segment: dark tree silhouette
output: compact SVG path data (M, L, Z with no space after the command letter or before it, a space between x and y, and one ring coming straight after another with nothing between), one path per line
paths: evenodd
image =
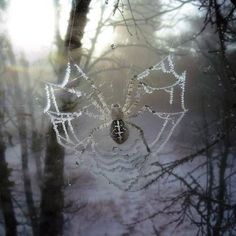
M43 181L41 203L40 207L41 211L40 216L39 234L42 235L50 235L50 236L63 234L63 219L64 197L63 193L64 181L63 172L64 166L64 154L65 156L64 148L60 146L57 142L56 136L53 127L49 127L45 160L45 165ZM58 32L56 35L59 49L59 54L65 58L64 62L68 61L68 52L81 47L81 41L83 33L84 28L86 23L86 15L88 12L90 1L86 0L78 1L73 1L69 23L68 30L63 49L61 43L62 41ZM65 64L61 63L58 67L54 67L55 70L58 77L58 81L62 80L65 70ZM57 4L57 0L55 3Z
M13 186L13 182L9 180L11 172L6 161L5 153L6 149L4 130L5 114L5 97L4 84L2 79L3 77L1 74L0 83L0 203L2 210L5 226L5 232L6 236L13 236L17 235L17 222L15 216L13 203L12 199L11 186ZM0 56L2 62L3 58L3 56L0 52ZM1 66L3 66L2 63Z

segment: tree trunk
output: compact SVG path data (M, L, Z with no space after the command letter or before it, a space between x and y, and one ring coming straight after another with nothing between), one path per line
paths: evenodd
M64 148L58 144L55 133L52 127L50 127L47 145L45 161L44 180L42 188L41 205L40 223L39 226L40 226L39 235L50 236L63 235L63 216L64 198L63 194L64 180L63 176L64 158Z
M31 148L32 153L32 157L35 159L36 169L37 178L39 182L39 184L42 178L42 166L41 159L43 147L42 146L43 141L43 137L39 131L37 130L36 119L35 109L35 105L33 101L34 100L33 95L33 88L34 86L28 73L29 69L29 66L27 61L26 61L23 56L21 59L21 63L24 67L24 71L23 75L26 81L27 81L26 85L26 89L27 103L30 116L29 117L30 130L29 134L31 141L29 145Z
M63 193L64 183L63 168L64 170L64 148L58 144L54 130L52 126L49 128L48 135L45 162L44 177L42 189L41 203L40 208L41 208L39 230L39 234L45 236L49 236L63 235L63 219L64 197ZM90 0L76 0L74 6L72 6L67 34L65 40L63 50L61 47L61 41L59 33L56 34L57 40L55 41L59 42L58 49L59 58L64 58L66 59L61 61L66 63L68 55L68 51L82 47L81 46L81 41L83 34L84 29L86 22L86 17L89 7ZM65 71L65 65L59 64L56 72L59 83ZM76 53L76 57L79 56L80 58L80 53Z
M219 201L217 212L216 222L213 228L213 235L215 236L219 236L224 234L224 228L222 227L224 222L225 207L224 204L226 200L227 187L227 183L225 179L226 170L227 166L227 162L229 155L230 142L229 133L229 122L226 118L223 125L224 125L225 139L223 140L221 153L221 157L219 161L219 179L218 181L219 183L217 200ZM224 108L225 106L226 111L229 110L228 106L226 105L231 104L226 100L225 104ZM227 112L224 116L225 117L227 116Z
M3 111L4 105L4 100L3 91L0 91L0 204L2 208L3 216L5 224L5 230L6 236L13 236L17 235L17 222L15 217L14 208L12 201L11 191L10 188L12 184L9 180L10 175L10 171L7 165L5 158L5 151L6 147L5 146L2 125L4 121L4 109Z
M65 40L65 48L71 50L73 50L81 47L82 45L81 41L84 33L84 29L86 25L87 21L87 14L89 10L89 5L91 1L92 0L75 0L77 1L72 1L74 2L74 6L72 6L72 9L70 15L69 24Z
M3 216L5 224L5 228L6 236L12 236L17 235L17 224L14 211L14 207L12 202L11 191L10 189L11 183L9 180L10 170L9 172L5 158L5 149L3 141L1 131L0 134L0 204L2 207Z
M28 210L30 222L32 227L33 235L38 235L37 211L34 204L32 189L30 176L29 173L29 167L28 162L29 156L28 147L27 132L27 128L26 121L24 116L25 112L24 104L23 91L20 85L19 76L16 70L12 71L11 72L13 84L14 85L12 85L14 93L13 98L14 106L17 120L18 128L18 132L21 148L21 161L22 165L23 179L25 194L26 202ZM7 45L9 46L8 54L11 65L15 68L17 66L15 57L11 48L11 44Z

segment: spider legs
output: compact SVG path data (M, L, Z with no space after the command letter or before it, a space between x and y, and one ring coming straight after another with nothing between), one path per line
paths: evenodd
M133 107L136 107L140 100L140 90L142 87L141 83L139 81L138 85L135 85L135 78L137 77L133 76L135 77L131 78L128 86L128 90L126 96L125 103L123 109L123 110L125 113L129 113L132 108L133 110ZM137 90L136 94L134 98L135 100L131 106L132 95L136 86L137 86Z
M167 142L171 136L175 128L182 119L186 111L167 113L169 112L158 112L152 109L150 106L146 105L143 107L134 115L129 116L129 118L133 118L138 116L140 114L145 111L147 111L163 120L162 126L158 133L157 133L156 137L152 143L150 145L151 149L155 148L156 149L156 153L160 151L162 148Z
M145 105L140 109L139 110L136 114L134 114L130 115L132 114L128 114L128 118L134 118L138 116L142 113L146 111L147 111L153 114L154 115L156 115L160 117L160 115L163 113L157 112L150 107L151 106Z
M139 82L137 86L137 89L136 94L134 98L134 102L130 106L128 109L128 110L125 111L126 116L129 116L132 112L138 105L140 103L141 95L141 90L142 86L140 82Z
M90 133L89 134L89 138L91 142L92 153L93 152L95 153L96 151L95 142L93 138L95 133L103 129L108 127L110 124L110 122L105 122L96 127L92 129Z
M126 112L130 106L131 102L132 95L134 88L134 78L131 78L128 85L128 90L126 96L125 103L123 109L124 112Z
M90 103L90 105L83 107L80 109L80 113L81 111L83 115L84 114L91 118L98 119L99 120L103 120L104 119L103 115L93 114L95 113L91 112L88 110L91 105Z
M92 146L93 151L94 149L94 145L95 143L93 137L94 137L94 133L105 128L109 126L109 124L110 123L106 122L92 129L87 137L85 138L76 145L76 148L79 150L80 154L83 154L85 151L88 145L91 144Z
M127 122L128 124L135 128L139 131L139 134L145 146L148 153L152 152L151 151L144 136L144 133L142 129L137 125L131 122Z
M104 111L104 113L110 113L110 109L109 109L101 92L99 88L94 84L93 80L90 79L82 70L77 64L74 64L80 76L82 76L89 84L93 92L89 95L89 97L92 101L96 107L100 108L98 109Z
M127 117L135 108L136 108L140 101L142 85L139 81L138 84L135 84L135 80L133 80L137 77L133 76L135 77L131 78L128 87L128 89L125 102L123 109L123 111ZM132 95L133 93L136 87L137 87L136 93L134 97L134 103L133 101L131 105Z
M104 122L106 123L103 123L100 125L92 129L89 135L89 137L91 137L92 138L95 132L96 132L103 129L108 127L110 124L109 122Z

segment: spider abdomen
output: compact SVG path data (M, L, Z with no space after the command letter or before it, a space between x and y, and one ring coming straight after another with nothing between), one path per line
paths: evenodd
M121 144L125 142L128 138L129 134L129 131L125 123L122 119L118 119L120 120L113 120L111 124L110 131L110 135L115 142L119 144Z

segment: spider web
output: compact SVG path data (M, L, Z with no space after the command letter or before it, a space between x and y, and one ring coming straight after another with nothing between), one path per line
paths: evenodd
M136 191L140 189L149 181L147 176L152 176L151 172L156 173L150 166L150 160L155 159L172 135L175 129L182 119L186 111L184 98L185 92L186 71L179 75L175 70L175 66L173 60L173 55L169 55L160 62L153 66L146 69L141 73L133 77L139 84L135 99L140 99L142 93L149 94L160 91L167 93L169 97L169 104L172 105L175 98L174 93L178 93L180 104L180 109L176 112L156 112L149 106L143 106L136 114L137 117L144 112L149 112L162 121L162 124L157 136L149 145L151 153L148 152L139 134L138 130L130 126L129 127L130 132L128 140L122 145L115 144L109 135L109 123L103 123L106 118L101 110L106 108L103 102L103 98L98 89L90 79L77 64L68 62L65 75L63 80L60 84L46 83L45 87L47 102L44 111L48 116L53 126L57 139L58 143L76 155L78 159L77 164L86 166L96 174L104 177L112 184L123 190L132 191ZM66 93L78 102L80 99L85 98L89 101L89 105L81 107L74 112L70 112L64 111L61 99ZM168 74L172 76L173 82L163 86L150 85L145 79L155 71L159 71L164 74ZM94 135L79 135L84 128L76 125L78 121L84 117L89 117L98 121L96 125L90 127L90 132L95 127L99 127L94 133ZM74 81L87 81L92 89L89 93L78 86L72 85ZM95 109L99 107L97 114L89 110L90 105ZM72 71L76 71L76 79L71 79ZM98 99L93 99L97 96Z

